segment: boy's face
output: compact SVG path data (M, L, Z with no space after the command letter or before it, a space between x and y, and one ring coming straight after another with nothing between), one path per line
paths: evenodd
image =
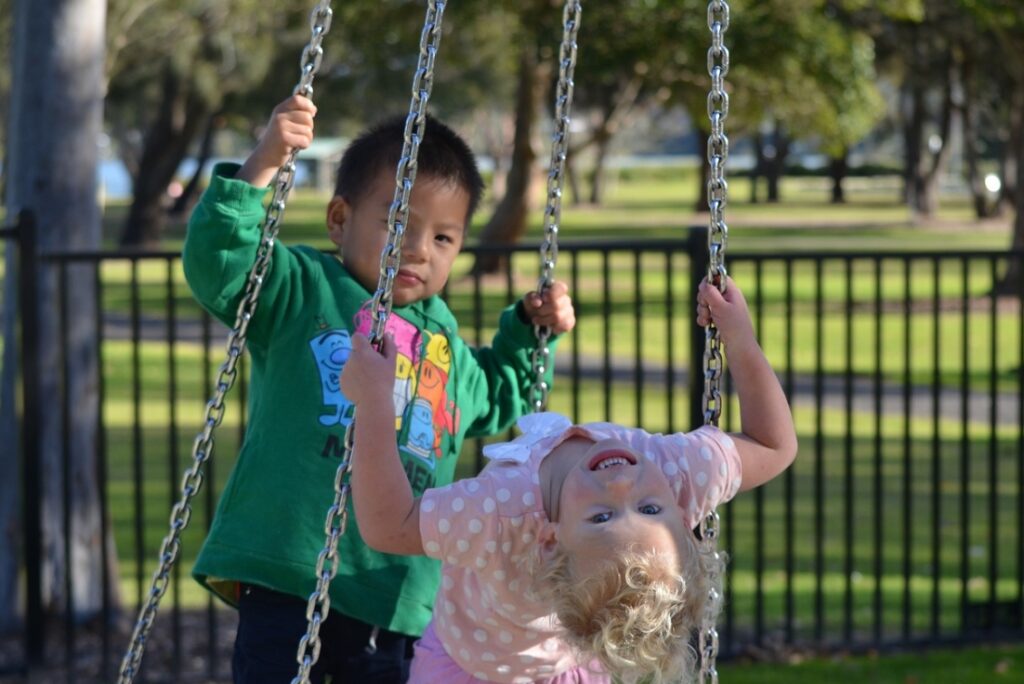
M574 437L560 444L556 449L572 450L575 465L566 476L561 490L559 519L555 525L556 542L570 553L576 568L595 568L603 563L617 550L660 551L678 563L682 550L679 540L691 532L684 523L684 516L669 482L657 465L619 440L609 439L597 442L581 437Z
M402 306L425 299L440 292L449 277L454 261L463 244L470 197L463 188L448 182L427 176L419 176L409 198L409 216L402 244L400 265L394 281L393 304ZM334 196L328 206L327 222L330 239L339 247L346 269L371 293L375 291L379 280L381 255L388 238L387 220L395 189L394 174L386 170L380 173L365 195L352 204L342 197Z

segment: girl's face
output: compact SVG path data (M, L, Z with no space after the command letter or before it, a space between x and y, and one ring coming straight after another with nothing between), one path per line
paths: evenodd
M586 438L573 437L560 444L555 450L571 450L562 456L575 462L562 484L559 520L554 525L554 535L560 545L570 553L577 568L593 567L609 559L610 552L632 550L640 551L657 550L675 560L677 567L683 554L682 535L691 535L670 484L659 468L644 456L633 451L621 440L609 439L596 442Z

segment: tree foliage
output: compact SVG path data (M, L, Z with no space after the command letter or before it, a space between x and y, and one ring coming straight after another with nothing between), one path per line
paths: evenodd
M111 0L111 46L108 120L120 154L135 178L134 203L123 242L132 244L157 240L168 200L164 192L178 165L211 122L255 134L273 106L290 94L299 76L300 56L309 36L309 13L314 4L304 0L270 3L236 0L225 3ZM325 57L314 88L319 109L317 134L352 133L385 114L407 111L424 18L424 3L405 0L345 3L335 6L332 27L324 41ZM433 109L446 117L461 117L512 91L502 76L510 71L500 11L477 2L455 4L446 14L442 44L435 71Z
M973 59L977 65L970 91L977 100L982 154L1011 149L1012 105L1009 96L1023 79L1020 3L1009 0L731 0L732 22L726 37L732 60L727 82L732 103L726 131L736 143L769 126L789 137L805 137L831 156L839 156L874 130L886 106L878 89L879 73L918 92L923 114L905 111L894 123L905 127L913 116L924 117L924 130L943 131L937 96L949 76L948 60ZM252 0L108 0L107 122L118 152L134 175L137 209L130 218L135 230L126 243L158 239L168 183L183 156L195 153L197 142L211 122L253 135L271 107L290 92L298 76L298 57L308 36L309 0L262 3ZM589 146L598 169L617 133L638 115L682 105L701 136L706 136L707 51L710 40L705 0L626 0L616 3L585 3L576 76L574 154ZM511 126L521 59L527 49L553 80L562 4L559 0L467 0L447 6L442 44L436 65L431 111L460 125L475 146L494 158L499 172L508 168L514 136ZM317 82L318 134L351 134L386 113L406 110L425 6L422 0L381 0L377 2L335 3L333 27L325 42L326 59ZM939 166L923 147L911 163L926 175ZM542 98L530 136L544 131L551 100ZM11 0L0 0L0 35L7 36ZM8 86L5 64L0 64L0 97ZM546 160L540 144L536 146L538 163ZM891 97L890 111L897 111L900 102Z
M1007 132L1002 141L1005 146L1002 168L1003 181L1006 185L1005 200L1016 209L1011 246L1016 249L1024 249L1024 16L1018 0L959 0L959 4L976 23L978 41L972 45L984 51L983 55L990 56L974 74L983 82L978 87L988 92L989 116L987 131L994 127L1002 127ZM1007 292L1019 292L1019 282L1024 276L1024 263L1019 259L1012 262L998 288Z
M147 0L111 0L108 27L111 43L108 69L107 120L119 153L132 174L134 198L121 243L134 244L153 242L159 238L167 187L192 142L220 109L229 95L248 90L265 77L277 46L288 42L289 28L298 21L298 0L275 3L241 0L212 3L202 0Z

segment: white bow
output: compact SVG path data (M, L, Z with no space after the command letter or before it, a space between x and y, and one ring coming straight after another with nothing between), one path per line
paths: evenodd
M484 446L483 453L489 459L499 461L513 461L519 463L524 463L528 460L534 446L542 440L562 434L573 426L569 418L554 412L543 412L524 415L518 419L517 424L522 434L509 442L494 443Z

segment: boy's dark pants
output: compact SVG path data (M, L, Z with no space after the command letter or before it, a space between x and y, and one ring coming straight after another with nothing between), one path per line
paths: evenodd
M288 684L297 675L298 665L296 658L299 640L307 630L306 600L251 585L242 585L239 600L239 624L234 647L232 666L234 684ZM325 675L331 675L332 684L406 684L415 637L380 629L373 640L377 648L371 647L372 626L331 610L329 618L322 623L319 634L322 645L319 658L312 670L310 680L314 684L322 684Z

